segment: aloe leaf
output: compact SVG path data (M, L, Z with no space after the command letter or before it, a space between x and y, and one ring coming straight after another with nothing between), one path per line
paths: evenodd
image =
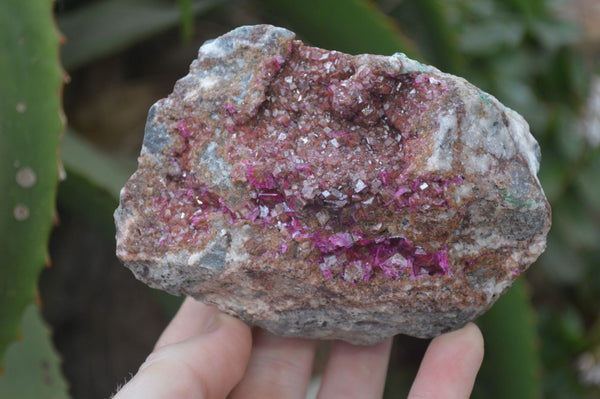
M58 17L58 23L67 38L62 54L63 63L68 70L72 70L101 57L114 53L174 26L184 19L184 30L190 19L185 10L182 18L180 9L176 4L158 1L122 0L109 0L94 3L85 7ZM196 0L189 3L189 14L196 15L208 11L224 0Z
M23 339L10 345L6 352L5 361L5 374L0 377L0 398L32 398L65 399L69 398L67 385L60 371L60 360L58 355L54 350L49 329L43 321L38 307L32 304L27 307L22 319Z
M136 167L135 160L121 160L100 151L71 131L67 129L62 148L62 157L66 172L66 179L60 184L58 192L58 203L60 208L65 208L89 221L109 240L114 241L115 228L112 215L118 204L120 190Z
M119 198L120 190L136 168L135 160L122 160L98 150L81 138L74 132L68 129L65 135L62 146L62 157L63 163L68 172L73 172L92 182L97 186L102 188L112 195L115 200ZM67 172L67 181L70 174Z
M508 292L493 305L492 309L479 319L478 323L483 333L485 341L485 353L484 362L478 377L472 398L538 398L541 394L541 367L538 341L533 310L529 297L529 291L525 281L521 278L516 281Z
M364 0L313 0L295 1L261 0L268 6L268 10L277 17L282 17L288 21L296 32L314 45L353 54L364 53L389 54L397 52L405 52L409 57L416 58L416 51L413 43L403 35L393 20L378 10L374 3Z
M54 217L54 204L58 177L57 150L63 125L60 98L63 82L63 74L58 59L60 36L56 29L52 14L52 2L44 0L3 0L0 4L0 189L4 198L0 203L0 241L3 264L0 270L0 367L6 347L18 337L20 321L26 306L34 300L38 273L47 261L46 245Z

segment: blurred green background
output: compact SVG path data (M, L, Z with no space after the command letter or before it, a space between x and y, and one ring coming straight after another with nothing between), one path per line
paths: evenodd
M348 52L392 54L398 50L441 69L464 77L525 116L542 148L540 179L553 208L553 224L545 254L479 322L486 340L486 357L472 397L478 398L600 398L600 80L597 75L600 52L600 3L595 0L61 0L2 0L0 7L0 188L6 199L0 203L0 349L0 398L105 398L137 370L181 300L141 285L115 258L113 215L120 188L136 167L146 114L151 104L170 93L175 81L186 74L200 44L240 25L266 23L287 27L311 45ZM385 398L405 397L428 341L397 336L390 365ZM61 33L67 41L60 49Z

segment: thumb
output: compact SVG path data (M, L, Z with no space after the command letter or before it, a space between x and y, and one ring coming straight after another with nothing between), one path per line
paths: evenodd
M180 342L162 346L151 353L132 380L127 383L113 399L149 398L147 399L186 398L217 399L224 398L242 378L249 358L251 345L251 336L249 327L239 320L217 311L206 324L204 330Z

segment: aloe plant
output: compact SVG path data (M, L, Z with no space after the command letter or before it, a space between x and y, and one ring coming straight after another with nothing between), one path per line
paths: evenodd
M41 0L29 1L5 0L0 3L0 109L0 191L6 196L0 204L0 242L2 246L3 266L0 271L0 365L7 346L19 336L21 318L25 309L35 298L38 273L44 265L49 265L46 248L47 241L54 217L54 204L60 166L57 159L59 139L63 126L61 107L61 94L64 77L58 58L60 37L53 20L52 2Z

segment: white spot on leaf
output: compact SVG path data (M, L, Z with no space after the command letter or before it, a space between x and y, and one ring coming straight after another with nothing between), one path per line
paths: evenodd
M25 205L21 204L17 204L13 210L13 214L16 220L21 222L26 220L29 218L30 214L29 208Z
M25 166L18 170L16 176L16 180L18 185L24 188L29 188L33 186L37 182L37 177L35 173L31 167Z

